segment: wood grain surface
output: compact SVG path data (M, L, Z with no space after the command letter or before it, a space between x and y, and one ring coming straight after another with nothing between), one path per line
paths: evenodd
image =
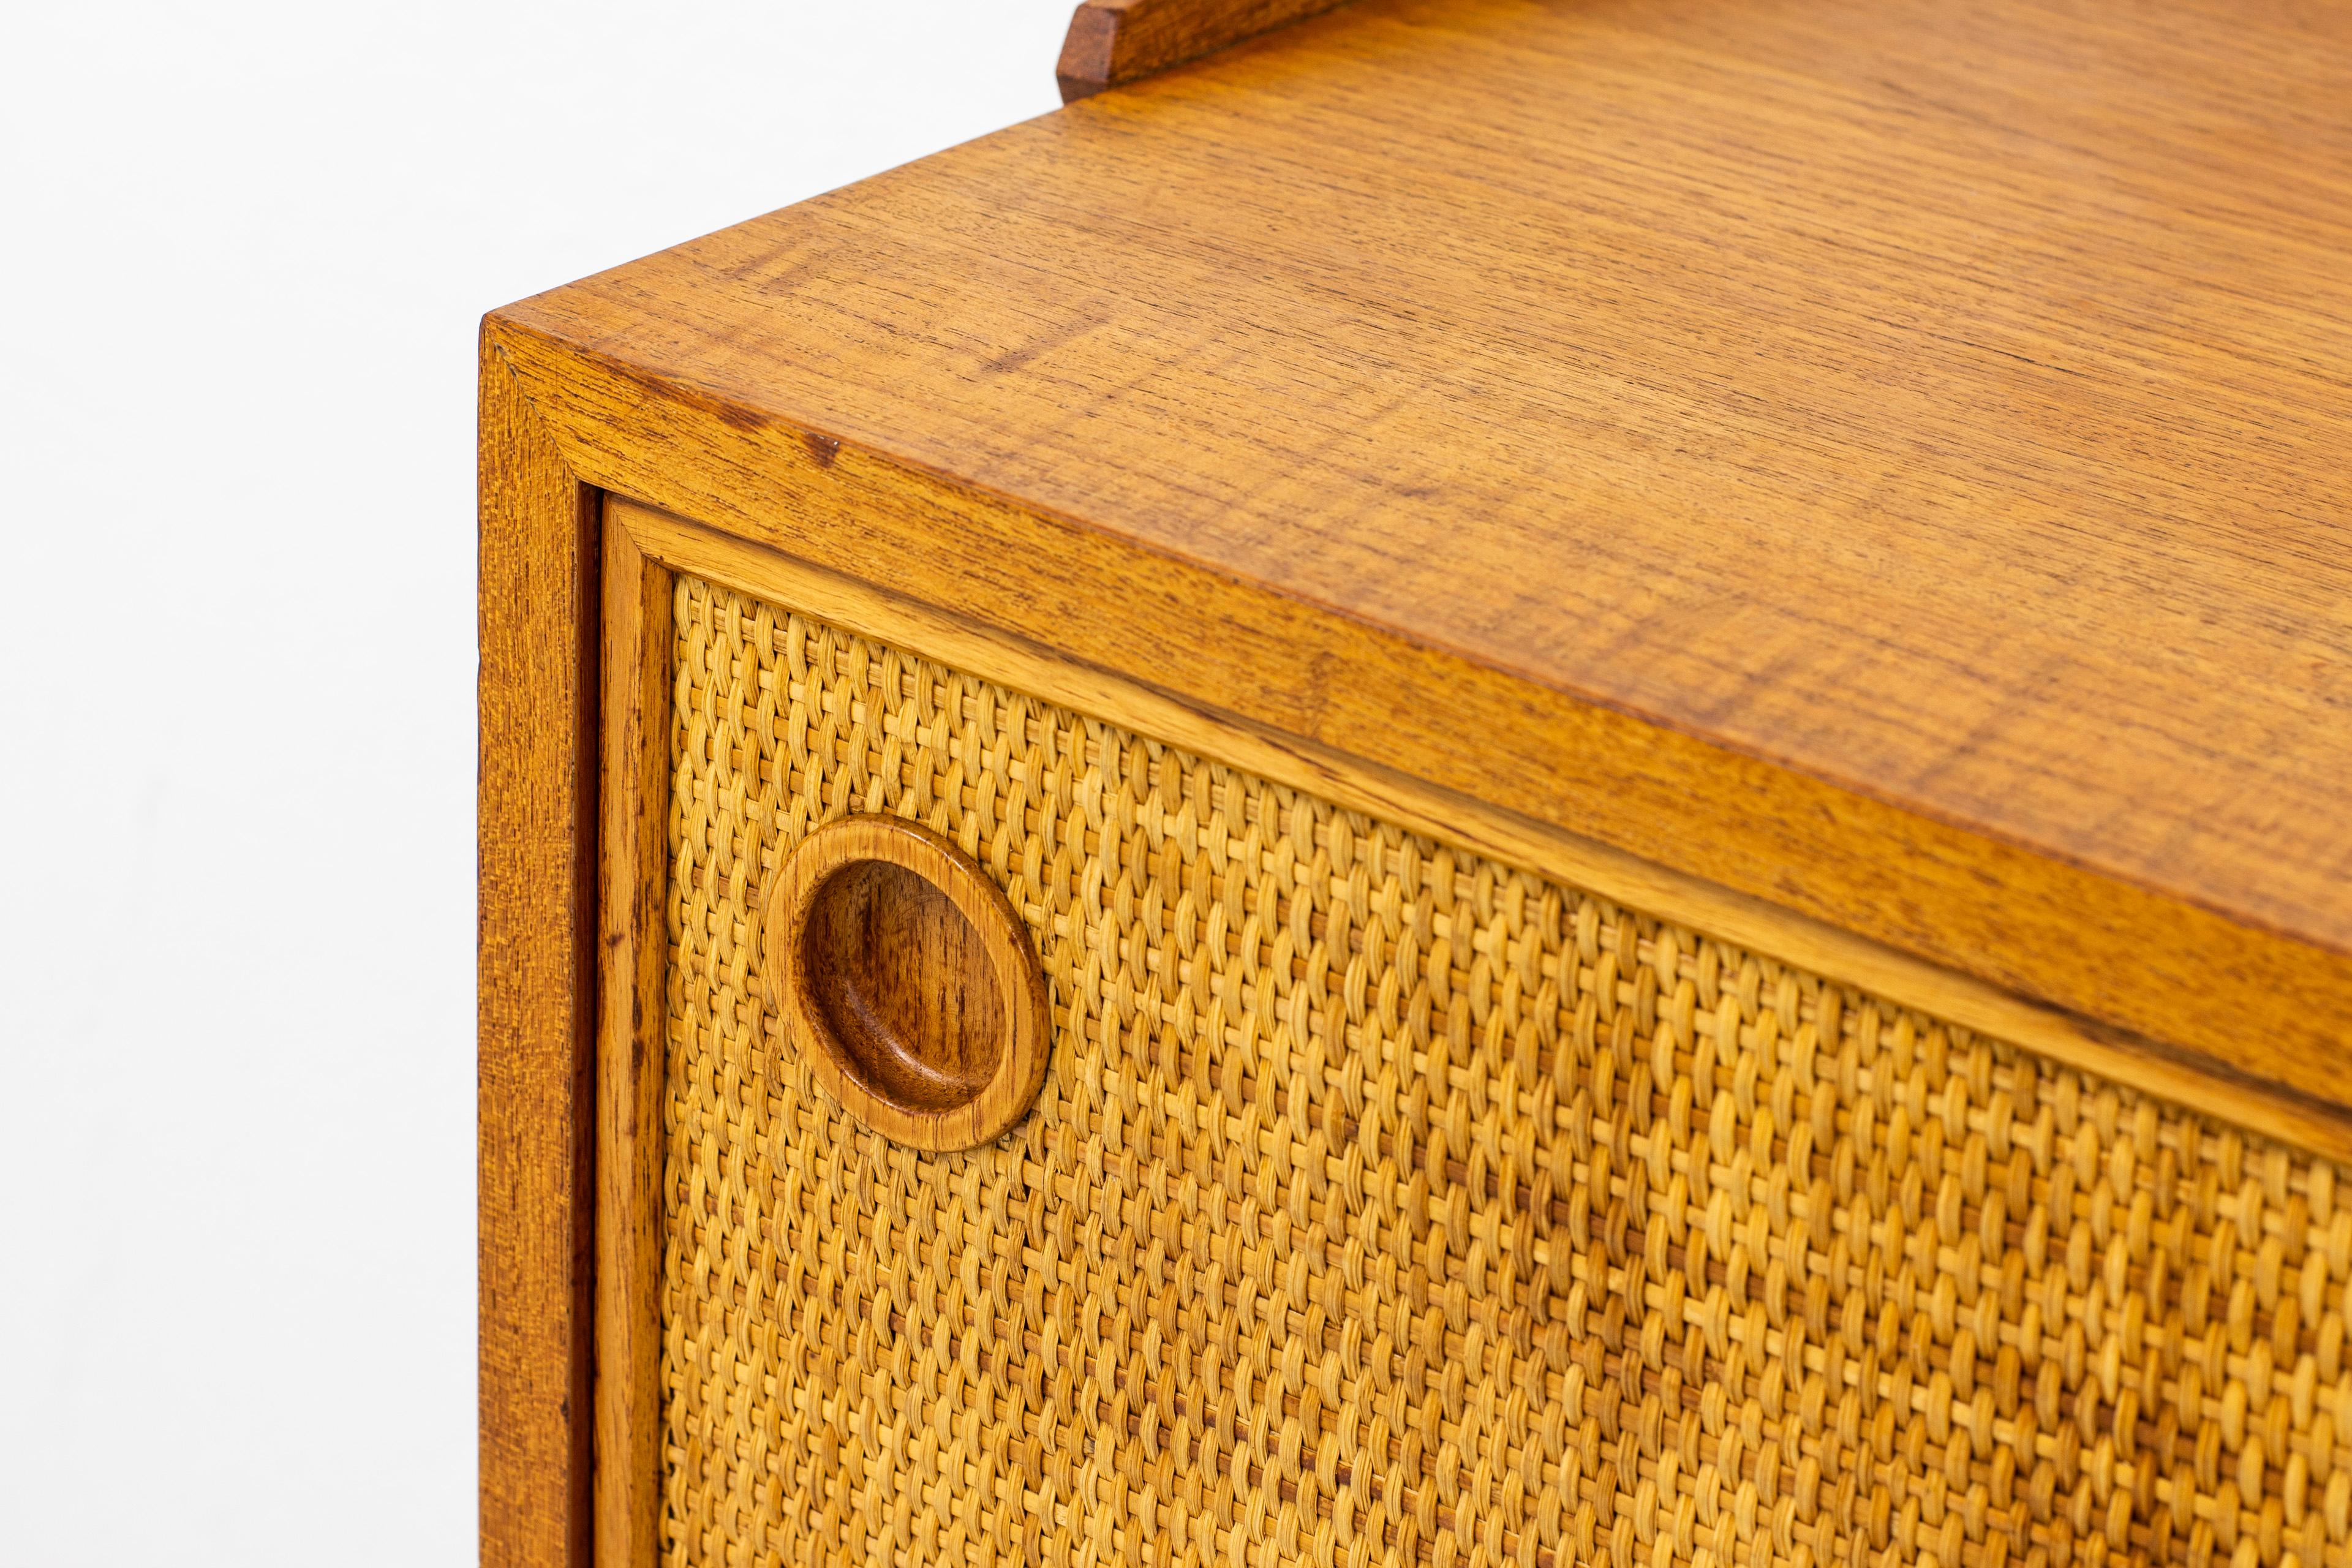
M2352 1021L2352 6L1986 5L1363 0L1167 75L509 309L488 326L582 476L1263 726L1401 771L2338 1104Z
M590 1192L595 972L596 737L594 499L565 464L497 347L486 336L479 363L479 690L478 1027L480 1561L485 1568L571 1568L585 1561L589 1540L592 1197Z
M804 1052L814 1075L853 1116L888 1137L929 1152L964 1149L992 1140L1024 1114L1042 1086L1051 1047L1050 996L1031 938L1004 892L951 841L925 826L888 815L853 815L822 825L799 842L778 868L765 910L766 968L778 1016L790 1020L793 1047Z
M1065 103L1144 78L1298 19L1333 8L1342 0L1084 0L1075 10L1057 64L1057 79Z

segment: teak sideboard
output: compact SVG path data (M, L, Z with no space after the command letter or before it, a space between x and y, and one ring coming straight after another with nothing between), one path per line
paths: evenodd
M2352 1564L2352 4L2136 0L1089 0L1061 58L1062 110L490 314L480 337L481 1554L499 1568L799 1563L1536 1568Z

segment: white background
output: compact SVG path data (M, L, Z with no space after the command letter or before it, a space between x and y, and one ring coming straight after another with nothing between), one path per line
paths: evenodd
M12 5L0 32L0 1564L463 1563L474 1558L474 353L483 310L1055 107L1052 66L1072 0L764 0L678 7L568 1Z

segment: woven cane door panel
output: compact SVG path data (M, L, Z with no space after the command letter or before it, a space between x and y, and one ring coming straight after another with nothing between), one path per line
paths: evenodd
M689 578L677 585L665 1321L666 1553L671 1563L2352 1563L2352 1382L2343 1358L2352 1220L2333 1167L1827 982ZM818 1089L781 1028L761 971L761 897L769 871L811 826L849 812L904 812L956 837L1012 895L1049 973L1057 1034L1038 1106L998 1143L961 1155L919 1155L861 1129Z

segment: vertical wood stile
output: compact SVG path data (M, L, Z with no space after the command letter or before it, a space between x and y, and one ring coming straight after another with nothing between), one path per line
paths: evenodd
M656 1560L660 1501L660 1161L667 1009L671 641L669 573L646 559L625 525L607 513L603 539L603 605L600 904L601 1003L598 1020L593 1514L594 1568L645 1568Z
M479 699L478 1028L480 1548L484 1568L574 1568L585 1560L589 1531L590 1120L594 964L596 557L594 496L571 471L496 343L486 334L479 364Z

